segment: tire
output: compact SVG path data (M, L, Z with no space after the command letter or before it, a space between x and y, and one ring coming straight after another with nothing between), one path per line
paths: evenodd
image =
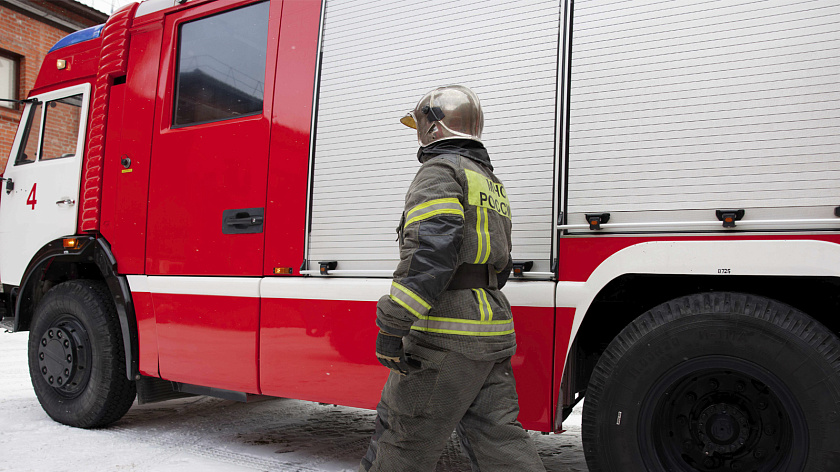
M590 472L663 471L840 471L840 340L823 325L794 308L766 298L737 293L716 292L683 297L664 303L638 317L612 341L597 363L589 382L583 413L582 437L585 455Z
M81 428L102 427L120 419L132 405L136 394L135 383L127 379L122 339L116 312L105 283L87 280L74 280L57 285L46 294L36 310L29 338L28 350L30 377L37 397L45 412L57 422Z

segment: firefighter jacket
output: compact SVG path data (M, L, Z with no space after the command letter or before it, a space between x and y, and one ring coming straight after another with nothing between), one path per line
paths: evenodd
M407 192L402 220L399 227L400 261L394 274L390 294L382 297L377 304L377 325L387 333L410 337L412 341L432 347L455 351L475 360L500 359L512 355L515 350L515 335L509 302L500 290L509 276L511 268L511 210L505 187L495 175L486 149L479 142L468 140L446 140L421 148L417 155L422 165ZM485 286L455 289L449 286L459 268L466 264L472 269L486 270L488 275Z

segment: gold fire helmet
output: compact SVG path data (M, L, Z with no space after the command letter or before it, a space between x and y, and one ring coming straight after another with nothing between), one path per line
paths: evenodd
M450 139L469 139L481 142L481 135L483 128L484 118L480 103L477 95L465 86L451 85L434 89L422 97L413 110L403 117L400 121L407 126L417 130L418 142L420 146L424 147L435 142Z

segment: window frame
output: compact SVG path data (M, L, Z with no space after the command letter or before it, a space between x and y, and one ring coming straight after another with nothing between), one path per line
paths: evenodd
M53 162L60 162L75 159L80 159L83 155L85 149L90 107L91 83L84 83L31 97L34 102L27 103L27 107L24 112L26 124L22 118L15 136L12 149L15 159L12 167L31 164L38 162L47 165ZM47 103L71 97L76 95L81 95L81 107L79 113L79 124L74 155L44 160L41 159L45 121L44 117ZM41 122L38 132L38 148L37 159L33 161L18 161L25 148L24 135L28 138L32 130L31 125L35 114L31 109L40 105Z
M39 100L32 103L26 115L26 122L23 128L13 166L34 164L39 161L42 143L41 139L44 125L44 102ZM20 160L26 149L32 132L32 124L37 112L32 109L36 109L40 117L40 123L36 134L37 144L36 153L34 159L30 160Z
M262 104L259 110L239 115L181 124L176 123L181 91L180 87L181 71L181 60L182 50L181 43L183 36L183 27L188 24L194 23L264 3L270 6L270 0L259 0L199 17L186 19L177 23L175 27L175 37L173 42L174 50L174 74L172 84L170 118L169 128L173 130L213 123L242 119L260 115L265 112L266 103L265 88L267 83L263 82L263 95L260 100ZM268 59L270 35L270 17L266 15L266 39L263 75L263 80L268 72Z
M40 138L40 146L37 161L51 161L72 158L79 154L78 135L75 149L73 154L44 158L43 156L44 138L48 130L47 126L49 118L49 108L55 108L48 105L68 99L72 97L79 96L80 103L78 108L79 118L78 116L79 123L78 128L81 129L82 112L84 107L84 94L80 92L43 102L43 107L42 124Z
M0 57L8 59L13 62L15 69L13 75L13 96L7 98L11 100L20 100L21 70L22 56L7 50L0 49ZM21 108L19 102L0 102L0 107L4 108L11 111L17 111Z

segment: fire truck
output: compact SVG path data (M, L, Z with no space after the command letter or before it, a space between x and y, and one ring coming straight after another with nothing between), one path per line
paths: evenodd
M397 121L428 89L458 83L477 91L485 111L484 140L512 204L514 275L504 290L513 307L518 349L513 360L524 428L559 433L564 419L584 396L583 442L591 471L840 471L840 195L840 4L831 0L516 0L393 2L382 0L145 0L115 12L104 25L70 34L50 49L27 100L0 187L0 297L15 331L29 331L28 358L34 391L47 414L60 423L87 429L117 421L132 405L196 393L243 401L260 394L374 409L388 372L374 359L375 303L387 290L399 256L395 239L405 191L417 169L415 137Z

